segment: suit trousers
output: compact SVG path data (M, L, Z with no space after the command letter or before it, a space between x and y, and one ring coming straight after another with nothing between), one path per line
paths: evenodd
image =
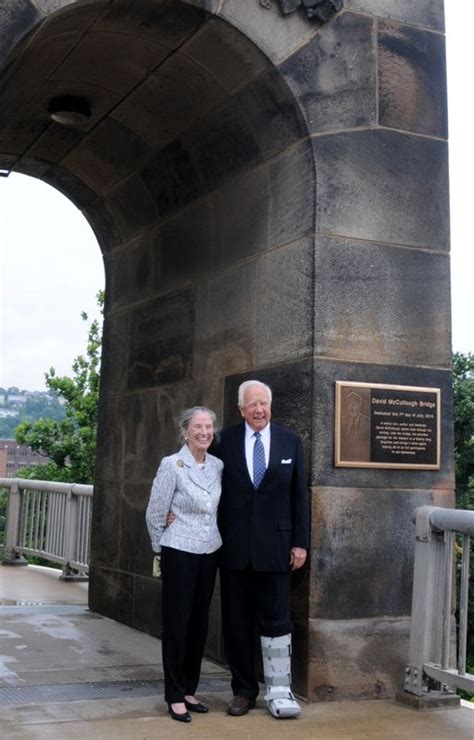
M291 630L290 609L290 573L270 572L259 572L250 567L244 570L230 570L221 567L220 573L223 632L225 654L232 674L232 689L234 694L254 699L258 695L259 689L255 669L255 656L256 630L261 636L274 637L289 634Z
M165 684L165 700L170 703L184 702L184 695L194 695L199 682L201 665L208 628L209 609L215 583L217 564L217 552L210 554L194 554L167 547L162 547L161 557L162 579L162 649Z

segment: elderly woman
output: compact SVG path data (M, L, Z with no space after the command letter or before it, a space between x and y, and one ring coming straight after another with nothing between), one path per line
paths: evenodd
M154 480L146 513L146 520L153 551L161 554L162 592L162 621L163 625L162 646L165 681L165 696L172 719L184 722L191 722L190 712L206 713L209 709L196 699L195 692L197 688L208 625L209 608L215 582L217 563L217 553L222 543L216 520L216 514L221 492L222 462L207 452L215 435L216 417L213 411L204 407L194 407L183 411L180 421L181 434L184 444L178 452L162 459Z

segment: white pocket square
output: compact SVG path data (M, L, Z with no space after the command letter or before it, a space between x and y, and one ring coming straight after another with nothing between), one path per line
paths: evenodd
M292 458L288 458L290 459L283 459L281 460L281 464L291 464L292 462Z

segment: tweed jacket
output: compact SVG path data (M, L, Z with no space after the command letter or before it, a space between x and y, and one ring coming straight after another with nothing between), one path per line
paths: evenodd
M200 468L185 444L178 452L162 459L154 480L146 513L146 521L153 551L158 554L164 546L191 553L206 554L214 552L221 547L222 541L217 525L217 510L221 493L221 481L223 462L207 452L204 468ZM175 515L176 519L170 526L166 527L166 521L169 510Z

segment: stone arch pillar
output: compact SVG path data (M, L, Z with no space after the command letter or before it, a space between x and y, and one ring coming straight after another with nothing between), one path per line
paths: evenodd
M298 690L314 700L391 695L400 683L406 654L414 534L410 513L419 503L452 503L452 447L449 384L449 298L446 127L442 3L359 0L349 0L326 24L308 20L302 4L245 0L137 0L133 3L102 0L7 0L0 12L0 167L37 176L66 193L90 220L103 251L107 279L100 423L92 550L90 594L91 608L156 635L159 630L159 585L150 578L150 551L143 518L151 480L160 457L175 448L173 423L182 407L199 402L213 406L226 424L235 418L235 389L241 380L256 374L275 388L274 416L303 433L313 504L311 564L294 579L295 671ZM443 393L442 470L434 472L389 471L333 468L334 384L336 380L438 386ZM52 97L72 94L88 100L92 115L80 127L52 124L47 108ZM209 655L222 658L217 602L211 620Z

